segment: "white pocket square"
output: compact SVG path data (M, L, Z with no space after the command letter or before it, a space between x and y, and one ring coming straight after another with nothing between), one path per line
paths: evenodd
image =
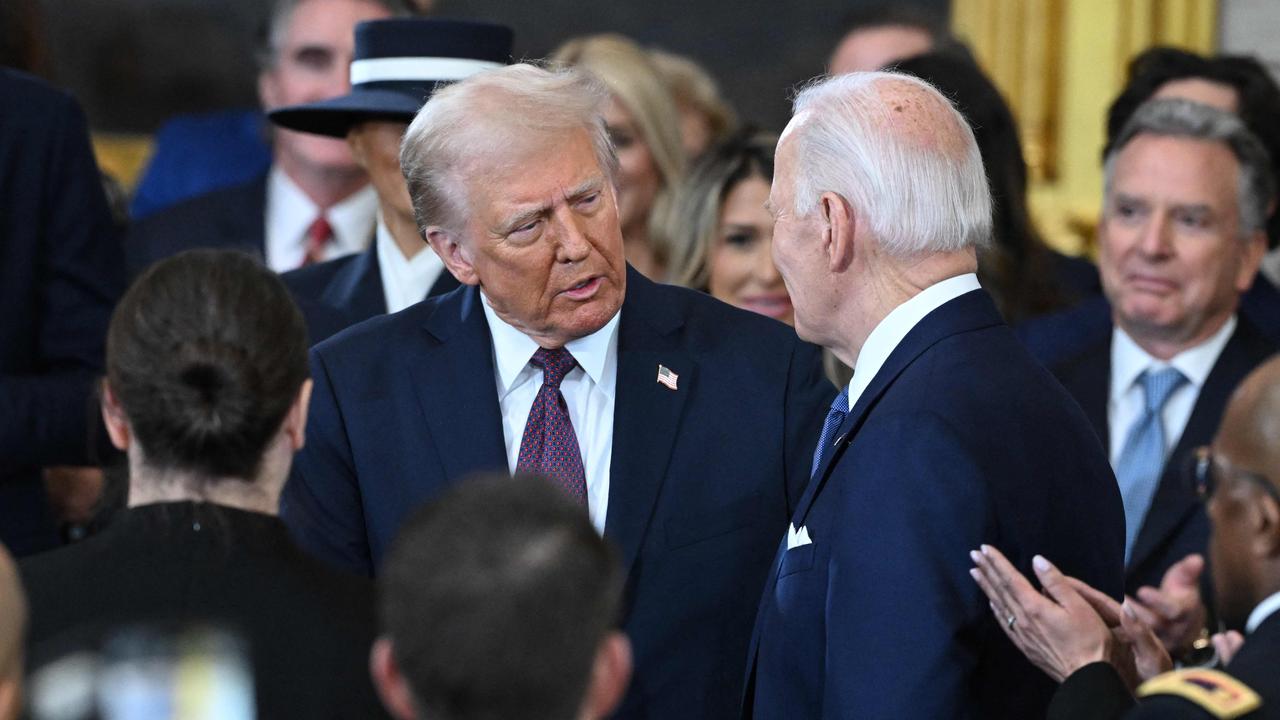
M807 545L812 543L807 530L807 526L802 526L797 530L793 523L789 527L787 542L787 549L790 550L800 546Z

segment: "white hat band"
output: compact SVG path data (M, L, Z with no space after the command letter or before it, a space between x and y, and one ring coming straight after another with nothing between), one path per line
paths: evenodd
M457 81L487 70L503 67L502 63L475 59L432 57L393 57L355 60L350 65L350 82L354 85L373 82L396 81Z

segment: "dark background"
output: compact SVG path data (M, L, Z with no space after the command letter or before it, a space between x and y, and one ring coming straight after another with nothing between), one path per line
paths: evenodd
M34 12L37 73L72 91L85 106L96 131L151 132L171 114L257 105L253 51L270 2L257 0L0 0L0 32L13 32L18 25L7 14ZM516 57L540 58L573 35L608 31L621 32L645 44L690 56L712 72L743 119L777 130L786 122L790 89L821 72L839 34L841 17L855 7L883 4L878 0L684 0L607 1L563 0L437 0L434 16L505 22L516 30ZM946 13L948 0L913 0L908 4Z

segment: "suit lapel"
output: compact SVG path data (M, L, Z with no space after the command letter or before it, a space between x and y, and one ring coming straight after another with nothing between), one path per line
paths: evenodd
M1275 350L1244 317L1240 317L1235 331L1215 363L1200 392L1188 421L1162 472L1161 480L1134 545L1129 568L1138 568L1201 503L1189 477L1182 477L1184 459L1194 448L1211 442L1231 394L1244 377Z
M452 482L478 470L508 470L506 452L492 358L492 344L477 287L464 287L435 302L423 328L423 341L428 346L422 356L415 356L409 364L414 388L424 417L439 450L446 477Z
M797 528L802 526L809 510L830 474L831 469L854 438L871 411L900 374L932 346L945 338L959 333L1002 324L999 314L985 291L974 290L949 301L933 311L923 319L909 332L892 352L850 411L838 432L832 447L815 473L799 503L794 523Z
M337 272L320 298L324 303L347 312L355 323L387 312L387 308L378 256L377 243L375 242Z
M696 390L697 366L694 358L679 345L679 331L683 323L680 313L657 296L653 283L628 267L626 296L619 328L618 361L609 497L605 532L620 548L625 568L629 572L642 544L660 492L688 398ZM676 391L657 381L659 364L678 375Z

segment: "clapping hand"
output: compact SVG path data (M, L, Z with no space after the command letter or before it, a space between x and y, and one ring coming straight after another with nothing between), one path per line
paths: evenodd
M1033 568L1044 590L1042 595L996 548L984 545L981 550L969 553L976 566L970 572L990 601L991 608L1004 632L1032 663L1059 682L1083 666L1098 661L1115 661L1116 640L1113 633L1099 613L1065 576L1042 556L1033 558Z
M1198 554L1191 554L1169 568L1163 577L1159 588L1144 586L1136 592L1137 597L1127 600L1137 617L1150 626L1168 651L1175 656L1181 656L1191 649L1192 644L1205 626L1207 611L1201 599L1200 578L1204 568L1204 558Z

